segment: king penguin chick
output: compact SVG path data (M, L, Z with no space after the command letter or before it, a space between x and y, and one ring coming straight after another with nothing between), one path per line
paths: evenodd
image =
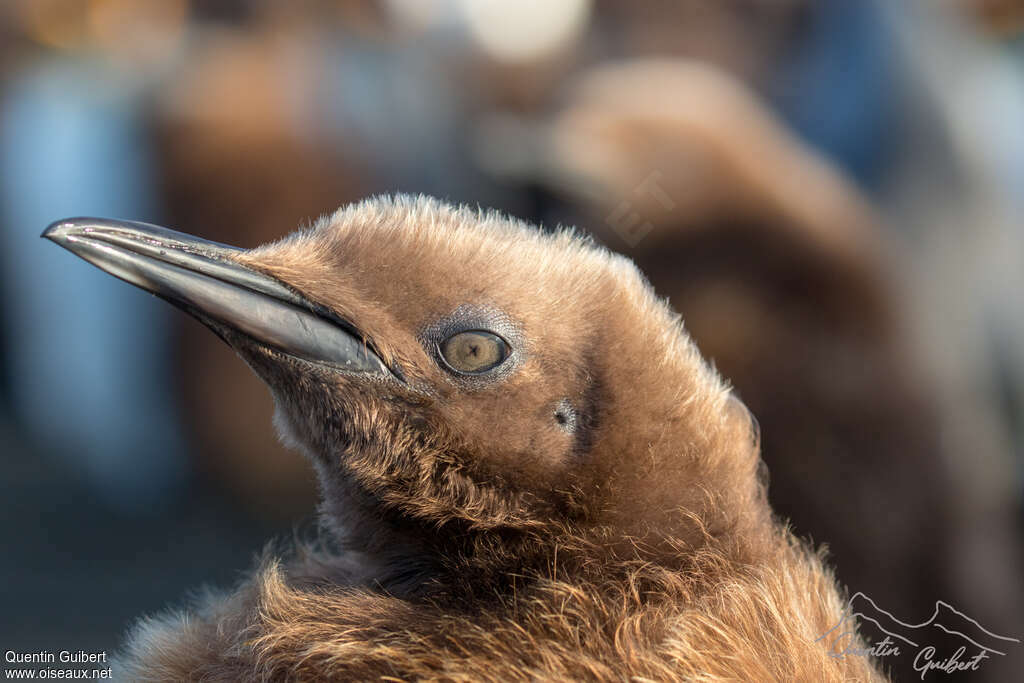
M402 196L363 201L277 243L246 252L148 225L92 219L55 222L44 235L105 270L169 300L200 319L234 348L272 390L280 434L313 461L321 484L325 543L285 559L270 557L231 594L209 597L187 613L145 620L135 630L124 655L125 675L134 680L681 680L881 680L871 660L859 655L836 656L818 639L843 618L842 596L820 558L774 519L766 501L755 422L691 344L678 317L652 290L631 262L565 230L550 234L498 215ZM864 648L853 632L843 646Z

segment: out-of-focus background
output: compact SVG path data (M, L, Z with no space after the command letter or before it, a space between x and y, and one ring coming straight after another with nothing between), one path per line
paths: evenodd
M0 10L0 650L115 649L132 618L182 602L190 589L235 582L267 539L312 523L316 487L305 461L276 443L269 395L230 350L188 317L37 238L48 222L76 214L138 219L246 247L270 240L360 197L383 192L419 192L500 209L545 225L570 222L635 260L682 313L698 343L760 419L775 508L803 535L831 545L843 583L920 622L939 598L1009 632L1021 624L1019 560L1024 409L1024 1L761 0L618 2L611 0L301 0L7 0Z

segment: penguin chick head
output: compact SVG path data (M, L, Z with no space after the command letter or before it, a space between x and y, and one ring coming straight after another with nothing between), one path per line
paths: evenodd
M278 242L251 250L229 248L146 226L72 220L53 225L47 235L100 266L185 308L221 335L268 384L276 400L279 431L313 460L322 484L325 514L341 528L351 525L354 510L417 535L446 538L521 532L541 541L558 530L634 539L666 534L696 543L705 534L724 534L765 521L768 512L756 474L759 459L748 413L698 355L675 314L657 297L632 263L568 231L547 233L496 214L454 208L434 200L401 196L358 203Z

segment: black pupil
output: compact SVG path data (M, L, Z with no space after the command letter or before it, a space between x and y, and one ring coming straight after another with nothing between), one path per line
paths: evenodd
M441 347L441 352L446 362L455 370L466 373L478 373L487 371L502 363L508 355L508 348L506 343L498 336L485 331L474 330L459 333L445 340Z

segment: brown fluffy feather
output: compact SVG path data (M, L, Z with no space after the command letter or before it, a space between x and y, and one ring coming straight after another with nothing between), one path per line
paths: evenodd
M512 220L420 199L371 200L341 211L308 232L238 256L240 261L274 276L355 324L384 359L400 368L409 388L372 384L282 356L229 332L226 337L274 392L284 437L310 456L321 478L327 548L304 552L288 562L269 556L237 592L208 597L188 613L142 622L129 643L125 664L132 679L194 680L334 678L364 680L860 680L880 678L869 660L854 655L836 659L815 639L840 620L844 604L824 563L773 519L765 498L757 440L748 413L698 355L675 313L656 297L632 263L566 231L549 235ZM449 376L431 356L430 331L451 316L491 320L517 347L506 373L479 381ZM580 419L572 431L552 420L552 406L570 402Z

